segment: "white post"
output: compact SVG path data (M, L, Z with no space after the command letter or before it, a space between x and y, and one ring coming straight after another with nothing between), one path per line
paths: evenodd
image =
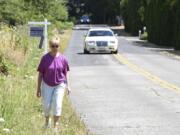
M142 32L143 31L139 30L139 39L141 39L141 36Z
M29 25L44 25L44 34L43 32L44 39L43 43L44 49L45 50L44 53L47 53L48 51L48 25L52 24L46 20L48 19L45 19L44 22L28 22ZM37 37L41 36L43 35L37 35Z
M144 33L146 32L146 26L143 27Z
M44 51L45 55L48 51L48 31L47 27L48 23L46 18L45 20L44 31L44 45L45 53Z

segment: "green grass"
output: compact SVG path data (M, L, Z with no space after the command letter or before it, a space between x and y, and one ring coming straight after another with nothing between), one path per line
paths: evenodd
M45 135L44 131L42 130L42 126L44 123L44 119L42 113L41 100L36 97L36 88L37 74L36 69L44 50L37 50L38 40L30 38L27 36L23 39L26 45L21 44L23 45L16 47L20 49L13 50L14 53L16 50L20 52L26 50L25 56L20 54L22 53L16 53L15 58L19 59L18 54L22 57L23 61L22 63L18 63L14 62L11 58L4 58L6 54L4 52L2 55L8 68L9 74L10 75L6 76L0 73L0 118L2 118L6 121L2 123L0 121L0 134L3 135L9 134L14 135ZM63 114L61 120L61 135L84 135L88 134L84 125L73 109L67 95L66 95L64 99L63 106ZM62 51L65 49L71 34L71 30L66 30L62 36L61 34L62 40ZM7 132L2 130L6 128L10 130L10 133L5 133ZM4 48L0 45L1 47L0 49L1 53ZM49 130L47 134L53 134ZM26 32L22 34L21 32L22 36L27 34Z

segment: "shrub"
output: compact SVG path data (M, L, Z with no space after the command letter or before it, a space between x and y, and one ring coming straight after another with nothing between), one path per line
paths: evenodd
M142 34L140 38L140 40L148 40L148 33L146 32Z
M2 55L0 55L0 74L8 75L9 74L8 70L8 66L6 65L5 60L4 60Z

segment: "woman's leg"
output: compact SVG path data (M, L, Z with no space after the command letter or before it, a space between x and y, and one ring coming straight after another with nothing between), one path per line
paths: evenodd
M42 97L43 107L45 118L45 125L49 125L49 118L51 107L52 101L53 89L54 88L50 87L44 83L43 85L42 83Z
M60 85L56 88L55 89L53 96L53 102L54 100L53 104L54 106L53 107L54 111L53 109L54 113L54 127L57 127L59 125L58 121L59 123L59 119L61 115L62 109L62 105L64 94L65 88L65 84L62 84Z

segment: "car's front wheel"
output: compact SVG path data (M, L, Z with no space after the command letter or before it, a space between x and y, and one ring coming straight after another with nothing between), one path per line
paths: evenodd
M90 52L86 49L84 47L84 54L89 54Z
M114 51L111 52L114 54L118 54L118 50Z

